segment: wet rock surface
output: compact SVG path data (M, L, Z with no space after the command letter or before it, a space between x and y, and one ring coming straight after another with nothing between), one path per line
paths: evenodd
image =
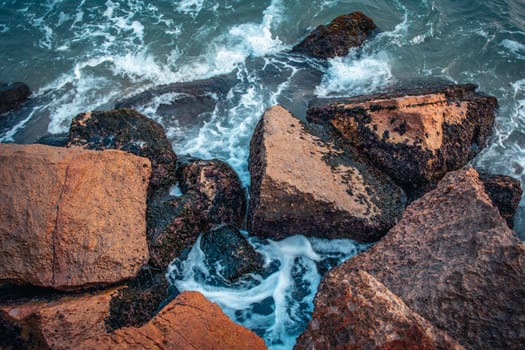
M0 282L5 283L25 284L62 289L74 289L114 283L134 277L148 258L148 253L145 234L146 191L151 170L149 160L119 151L106 151L102 152L35 145L1 144L0 149L0 195L2 199L0 203Z
M341 148L331 140L324 140L308 132L303 124L282 107L276 106L267 111L257 126L251 141L249 164L251 176L250 203L248 217L248 230L254 235L275 238L281 238L298 233L325 238L349 238L362 242L371 242L380 238L401 216L405 203L405 193L387 177L366 163L360 161L360 157L349 148Z
M500 214L506 221L509 227L513 228L515 214L522 196L522 189L519 181L511 177L502 175L496 175L480 174L480 178L483 182L486 191L493 203L499 210Z
M192 246L201 232L205 232L218 225L227 224L241 225L244 217L246 202L245 192L238 176L230 166L220 160L203 160L188 158L180 162L178 170L179 181L178 186L181 193L177 196L170 195L162 191L153 196L148 207L148 239L152 266L164 268L187 248Z
M176 155L172 149L171 144L168 140L161 125L135 111L126 109L103 112L89 112L80 114L72 120L67 147L78 146L88 149L98 150L115 149L125 151L151 160L152 171L150 182L151 189L167 186L175 182Z
M508 227L489 197L476 171L470 168L447 174L435 189L409 205L401 220L384 238L368 251L353 258L331 271L323 283L318 294L335 293L341 294L356 269L366 271L404 301L406 305L469 349L505 349L520 348L525 340L523 332L525 319L521 310L525 310L525 246Z
M116 330L112 333L95 337L81 344L80 349L135 349L139 348L152 349L252 349L266 349L264 341L252 332L232 322L221 310L217 305L206 300L199 292L184 292L167 305L160 313L149 322L140 328L128 327Z
M32 300L23 302L13 302L5 304L0 304L0 328L4 333L0 345L7 348L22 349L51 349L55 350L78 349L79 344L93 337L106 332L105 319L109 315L110 301L114 295L118 292L118 288L100 292L49 298L36 298Z
M176 120L182 125L197 125L209 119L210 115L219 101L225 98L229 90L234 86L237 81L235 74L228 74L214 77L207 79L188 82L181 82L157 87L143 92L135 96L118 101L115 105L115 109L127 108L145 110L162 118L167 118L170 120Z
M18 107L28 99L31 94L29 87L24 83L20 82L10 83L12 84L4 83L0 82L0 115Z
M205 256L205 263L209 268L211 274L218 274L228 283L234 282L247 273L253 273L262 270L264 262L262 255L258 254L236 227L230 225L226 225L202 234L200 242L200 247Z
M331 274L323 281L315 300L316 307L307 331L298 338L295 349L414 349L464 349L459 344L418 314L413 311L398 297L366 271L355 270L348 273L343 280L333 280L339 276Z
M314 101L307 113L307 120L335 128L347 141L368 157L376 165L387 173L403 187L413 197L419 196L421 192L429 188L447 172L461 168L481 150L491 132L494 121L494 113L497 103L496 98L476 93L476 85L453 85L437 89L420 89L344 99L324 100Z
M292 49L292 52L305 54L312 57L324 59L347 55L350 48L358 47L362 45L367 38L374 32L376 26L372 19L360 12L354 12L336 18L326 26L320 25L301 42Z

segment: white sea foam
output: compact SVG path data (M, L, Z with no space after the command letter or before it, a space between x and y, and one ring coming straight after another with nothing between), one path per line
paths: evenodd
M182 13L192 15L190 16L195 17L199 14L203 7L205 0L179 0L181 1L177 1L176 7L177 11L181 12Z
M525 59L525 44L522 43L517 41L508 39L505 39L501 42L501 46L505 47L506 49L512 53L516 57L520 59Z
M382 51L376 54L360 56L359 58L354 51L344 58L339 57L329 60L329 67L320 84L315 91L316 95L321 97L334 96L353 96L363 94L370 93L392 82L393 78L389 61L389 57L386 52Z
M5 24L0 24L0 33L5 33L9 31L11 29Z
M167 278L179 291L190 290L199 291L209 299L219 304L232 319L262 335L270 349L290 349L294 346L296 337L303 331L313 309L313 299L321 278L316 265L330 257L335 264L343 261L365 248L349 240L340 240L332 241L317 239L308 239L303 236L292 236L280 241L262 241L250 239L251 244L264 256L266 271L261 275L250 275L247 279L231 286L214 284L208 268L204 263L205 258L200 246L200 239L196 242L185 262L172 264L168 269Z

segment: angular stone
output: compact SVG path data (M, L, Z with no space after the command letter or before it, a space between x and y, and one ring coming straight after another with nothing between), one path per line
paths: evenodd
M324 286L333 291L344 287L344 282L355 269L367 271L399 297L413 310L447 333L465 347L471 349L518 349L525 343L525 316L522 312L525 308L525 246L509 228L492 203L476 171L470 168L447 174L435 189L412 203L406 210L401 221L376 245L364 253L353 258L331 271Z
M116 330L112 333L95 337L83 343L79 348L96 350L111 349L198 349L204 350L209 349L266 349L264 341L252 332L232 322L221 310L217 305L208 301L199 292L184 292L167 305L158 315L145 325L139 328L128 327Z
M105 333L105 319L109 315L110 301L118 289L112 289L107 291L49 299L50 298L37 299L26 302L0 305L0 328L16 330L15 332L5 335L4 341L13 346L21 346L25 349L51 349L55 350L78 349L79 343Z
M257 126L251 141L249 164L251 176L250 202L248 220L248 229L251 234L279 239L290 235L301 234L326 238L348 238L363 242L371 242L380 238L401 216L405 203L405 193L386 176L360 160L357 154L349 149L340 148L333 140L325 140L310 134L302 123L279 105L267 111Z
M320 58L324 59L347 55L350 48L358 47L362 45L367 38L374 32L376 26L372 19L360 12L355 12L348 14L339 16L327 25L320 25L301 42L292 49L292 52L305 54L316 58Z
M154 121L135 111L127 109L120 110L88 112L80 114L72 120L67 147L80 146L87 149L99 150L114 149L120 150L150 159L152 168L152 174L150 180L150 186L154 189L164 186L168 186L176 182L175 170L177 158L166 135L162 126Z
M202 234L200 242L200 247L205 256L205 262L212 274L219 274L226 282L233 282L237 280L245 274L259 271L263 269L264 260L262 256L251 246L238 229L230 225L226 225Z
M17 107L28 99L31 94L29 87L24 83L18 82L10 84L4 83L0 83L0 114L2 114Z
M148 258L145 231L146 191L151 169L147 159L117 151L92 151L35 145L1 144L0 149L0 198L0 248L0 283L30 284L61 289L73 289L95 285L110 284L134 277Z
M476 85L454 85L436 89L420 89L370 96L331 100L319 100L307 111L307 119L312 122L332 125L352 145L371 159L373 163L386 172L410 193L424 184L438 181L446 172L460 169L481 150L491 132L494 121L494 112L498 101L493 97L481 95L475 92Z
M513 228L515 214L520 202L523 193L520 182L512 177L501 175L494 175L480 174L480 177L484 184L486 190L494 205L498 208L501 215L506 221L509 227Z
M151 197L148 209L148 240L152 265L164 270L170 262L181 254L183 250L192 246L201 232L209 231L214 226L225 224L241 225L244 219L246 203L245 193L238 175L228 164L218 160L201 160L192 158L181 162L178 171L180 179L179 186L182 194L178 197L167 194L160 191Z
M363 271L354 270L347 273L342 280L334 280L335 275L330 275L322 282L315 300L315 310L307 329L298 339L294 349L392 349L464 349L459 344L418 314L413 311L398 297L371 275Z

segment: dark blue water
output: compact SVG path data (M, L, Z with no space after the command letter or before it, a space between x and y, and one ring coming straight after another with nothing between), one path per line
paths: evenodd
M173 1L161 0L88 1L68 0L0 0L0 81L25 81L34 91L32 100L20 110L0 119L0 142L32 142L44 134L66 131L72 118L82 111L110 109L116 101L160 84L195 80L232 72L238 80L225 99L199 124L182 122L174 116L156 115L156 107L173 96L160 96L140 111L163 124L177 153L226 160L237 170L246 185L249 181L247 167L248 145L254 126L266 108L277 103L285 104L301 118L309 98L316 96L364 94L407 81L426 79L443 79L454 82L479 84L481 90L497 97L500 105L494 132L488 146L472 163L488 172L508 174L525 182L525 7L523 0L434 0L359 0L269 1L226 0L220 1L196 0ZM265 244L253 241L266 254L267 260L281 266L276 273L261 279L260 284L220 290L194 278L194 269L201 269L196 262L188 263L186 271L172 272L173 279L180 288L197 289L219 303L231 317L258 331L272 348L291 348L308 318L319 277L314 262L334 254L339 258L351 256L360 248L349 241L332 243L305 239L299 236L284 242ZM351 51L348 56L331 60L326 64L291 55L286 52L311 30L339 15L358 10L363 11L375 21L382 32L360 49ZM517 220L517 231L525 237L525 205L522 201ZM253 307L263 300L271 307L269 313L257 314Z

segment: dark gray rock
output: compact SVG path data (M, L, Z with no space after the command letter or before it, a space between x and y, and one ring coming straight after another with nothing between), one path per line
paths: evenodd
M19 82L9 84L7 83L0 83L0 115L16 108L27 100L31 94L29 87L25 83Z

